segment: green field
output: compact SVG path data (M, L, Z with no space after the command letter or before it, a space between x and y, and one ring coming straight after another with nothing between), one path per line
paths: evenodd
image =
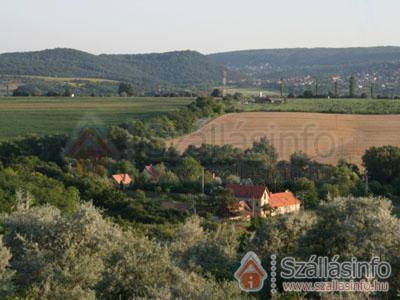
M0 98L0 139L14 138L20 136L33 133L38 134L70 133L75 129L88 125L93 124L101 126L104 125L119 124L129 120L138 119L145 119L166 112L175 110L188 104L194 99L188 98L154 98L148 97L126 98L113 97L109 98L95 98L91 97L83 98L43 98L33 97L31 98Z
M310 112L333 113L356 114L400 114L400 100L394 100L362 99L288 99L286 103L280 104L237 104L235 108L245 111L265 111L288 112Z
M159 98L146 97L124 98L117 97L103 98L84 97L80 98L63 98L33 97L31 98L0 98L0 140L17 137L32 133L37 134L71 133L73 130L93 124L101 126L120 124L129 120L149 118L165 112L176 110L190 103L192 98ZM241 111L317 112L330 113L373 114L400 114L400 100L350 99L289 99L285 104L235 104L236 108Z
M231 87L226 87L225 90L227 94L231 94L240 93L246 96L259 96L260 92L262 92L264 96L270 96L274 97L275 96L279 96L279 92L262 88L258 88L252 87L247 88ZM220 90L224 89L224 87L219 87Z

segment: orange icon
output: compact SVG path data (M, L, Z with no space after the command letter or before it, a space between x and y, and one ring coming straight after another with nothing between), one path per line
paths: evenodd
M238 280L240 288L244 291L249 292L256 292L261 290L264 284L265 279L267 278L267 274L263 267L262 268L261 262L257 255L251 251L245 255L241 261L241 265L235 273L234 276Z

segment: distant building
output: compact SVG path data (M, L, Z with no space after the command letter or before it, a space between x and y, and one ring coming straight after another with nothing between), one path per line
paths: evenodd
M287 102L285 98L272 98L267 96L263 96L263 95L261 92L259 96L254 98L254 103L263 104L279 104Z
M133 183L133 179L127 174L114 174L116 175L112 175L112 177L117 186L120 187L124 188L129 186Z
M158 179L158 175L154 168L152 164L145 166L143 173L145 176L146 177L151 180L156 180Z
M239 202L239 211L243 213L247 212L252 216L261 216L265 217L269 215L273 216L280 214L284 214L300 210L301 202L292 192L288 191L280 193L272 193L264 186L234 184L230 184L226 187L231 190Z
M260 96L256 97L254 100L255 103L263 104L266 103L271 103L271 99L268 97L262 95L262 93L260 93Z

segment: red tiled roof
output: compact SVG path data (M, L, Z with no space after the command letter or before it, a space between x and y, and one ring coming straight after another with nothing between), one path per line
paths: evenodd
M257 199L261 198L264 193L267 187L263 186L248 185L232 184L228 184L227 187L229 189L233 192L235 197L240 198L253 199Z
M116 175L112 175L113 179L119 184L121 184L128 185L132 183L132 178L127 174L114 174Z
M281 193L272 193L270 194L269 205L272 207L281 207L299 204L301 204L300 200L297 199L292 192L283 192Z
M158 177L157 176L157 173L155 171L153 167L153 165L147 165L149 166L145 166L145 171L147 171L150 176L154 178Z

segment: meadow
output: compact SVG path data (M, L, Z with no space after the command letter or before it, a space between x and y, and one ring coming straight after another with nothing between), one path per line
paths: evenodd
M188 98L135 97L131 98L109 97L105 98L95 97L63 98L38 97L20 98L6 98L0 98L0 140L22 136L29 134L36 134L41 135L45 134L70 133L75 129L89 125L94 124L98 126L120 124L129 120L142 119L146 119L167 112L176 110L190 103L194 99Z
M286 103L278 104L238 104L234 107L241 111L255 111L278 112L311 112L328 113L351 114L400 114L400 100L384 99L288 99Z

